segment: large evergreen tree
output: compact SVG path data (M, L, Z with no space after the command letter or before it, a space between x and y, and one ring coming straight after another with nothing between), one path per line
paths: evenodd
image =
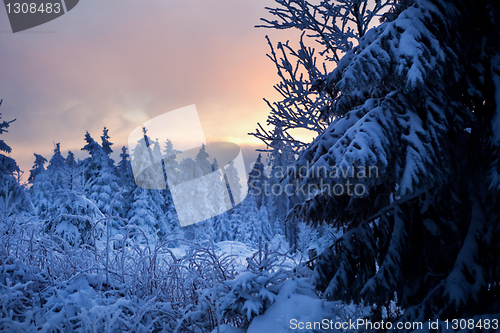
M248 196L239 206L239 212L241 215L241 220L240 225L237 226L235 237L236 240L250 245L255 246L258 244L259 237L262 236L262 222L259 218L258 213L259 211L257 207L256 198L253 196Z
M113 210L119 212L123 205L122 198L118 197L116 201L114 202L115 197L120 190L114 164L106 152L87 132L85 138L87 144L81 149L88 151L90 155L84 162L84 174L88 183L88 188L87 192L90 199L94 201L101 211L106 214L110 211L111 204L114 204ZM106 142L107 151L109 151L111 143L108 140L107 131L105 128L103 138L103 143Z
M220 170L216 159L214 157L214 162L211 167L211 171L208 175L207 180L210 191L209 194L210 205L214 208L214 214L218 214L211 218L214 231L214 240L218 242L228 240L232 240L232 234L229 222L229 215L227 211L232 208L229 202L229 195L227 194L227 189L222 172Z
M183 231L180 226L171 191L169 185L169 180L165 179L166 188L163 192L164 201L165 213L164 213L169 232L175 234L177 238L183 238ZM180 151L174 149L171 140L167 140L164 147L163 162L162 166L165 171L165 178L169 177L173 177L171 182L176 183L176 179L178 168L178 163L175 158Z
M52 185L52 190L57 191L62 189L66 189L70 187L70 179L69 166L68 168L65 158L61 154L60 147L60 143L56 143L55 146L53 155L49 162L49 164L47 168L48 176Z
M29 191L31 199L34 209L34 213L38 216L42 216L47 210L51 205L51 194L53 190L49 175L43 165L48 161L42 156L34 153L35 157L35 161L30 173L29 181L31 184Z
M45 230L56 234L74 246L83 243L91 244L102 235L102 227L96 224L97 220L104 216L93 201L86 198L82 181L82 176L73 154L69 152L67 158L62 157L59 143L57 143L46 171L42 166L47 160L40 155L35 154L35 163L31 171L30 180L32 184L30 191L35 213L45 224Z
M102 148L105 153L105 154L109 156L113 151L111 147L114 144L108 140L110 139L110 138L108 134L109 128L108 130L105 126L103 129L103 135L101 136L102 144Z
M260 152L256 161L253 165L252 169L249 174L247 183L248 187L248 195L255 197L258 208L259 207L266 203L267 198L266 195L266 188L268 185L268 179L265 173L264 169L264 165L262 162L262 156Z
M130 157L125 146L122 147L122 152L120 155L120 160L117 166L117 172L119 183L119 185L123 191L122 195L123 201L123 205L121 211L121 216L127 216L130 209L133 198L132 194L136 187L133 176L132 169L130 161Z
M44 172L45 170L44 164L47 163L47 159L46 159L42 156L38 154L34 154L35 158L35 161L33 166L31 170L30 171L30 175L28 181L31 184L33 184L36 176Z
M165 232L165 226L160 222L162 222L158 217L160 213L160 208L151 197L152 190L145 189L137 186L133 193L133 197L131 207L128 213L128 219L130 223L136 225L142 229L142 231L146 233L146 236L160 235Z
M348 50L331 73L315 79L311 87L330 101L321 110L320 118L332 121L300 156L296 166L301 173L288 173L313 190L302 195L302 203L295 206L290 216L316 224L325 222L345 228L345 234L319 257L317 268L318 287L327 297L348 302L367 302L376 305L375 317L393 300L404 312L403 318L424 321L430 318L450 319L500 311L500 282L499 248L494 239L499 239L500 195L500 90L499 3L492 1L415 0L398 2L383 18L384 23L367 31L356 46Z
M267 187L265 187L268 201L268 207L270 207L270 217L286 236L291 246L296 246L297 230L295 223L291 221L287 224L284 223L286 214L295 201L295 196L294 191L290 191L290 185L288 179L285 177L288 167L295 162L295 154L289 141L280 124L277 124L274 129L271 136L272 140L268 144L269 158L268 163L271 170Z
M70 169L67 165L66 161L62 156L60 150L60 144L56 143L54 150L54 153L49 162L49 164L46 170L42 166L47 160L40 155L35 154L35 162L31 171L29 180L32 184L30 192L35 212L38 216L46 219L55 218L56 216L51 217L49 211L55 203L57 196L63 191L72 188L72 174Z

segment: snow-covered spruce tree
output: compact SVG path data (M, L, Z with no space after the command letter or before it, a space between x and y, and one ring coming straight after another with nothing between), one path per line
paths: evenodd
M132 169L130 161L130 157L125 146L123 146L121 150L120 159L117 166L118 170L118 174L120 179L120 184L124 187L131 187L134 183Z
M203 222L196 225L198 237L205 239L209 239L213 240L214 236L214 224L216 221L217 212L226 210L221 207L223 202L222 197L220 196L222 184L222 179L219 179L218 174L213 172L212 165L209 160L209 155L206 151L205 145L203 143L196 157L195 178L202 180L199 178L203 176L203 183L206 188L199 187L201 188L199 189L205 193L202 197L207 199L206 205L210 208L205 209L200 207L198 209L202 209L206 211L210 210L215 216Z
M0 209L3 214L9 214L28 206L28 198L24 189L19 183L19 179L21 175L21 171L13 158L4 155L0 153ZM3 139L0 139L0 152L9 153L12 151L11 147L5 143ZM15 119L11 121L4 121L0 122L0 134L3 134L10 125ZM0 107L2 103L2 100L0 100Z
M230 230L232 234L232 238L228 239L231 240L235 240L240 228L242 227L243 221L241 213L241 207L242 205L240 204L229 211L230 215L229 220L229 230Z
M223 171L224 176L220 178L218 173L212 172L219 168L217 161L215 159L213 165L210 164L203 145L194 163L190 158L184 160L180 163L182 172L179 176L180 180L185 182L194 179L198 179L197 183L191 187L180 188L179 198L185 197L187 203L194 208L188 210L192 220L199 219L208 212L215 216L201 223L186 227L186 238L191 239L194 237L207 239L222 240L233 240L236 231L231 221L231 217L235 209L225 210L240 203L242 196L238 173L232 160ZM198 202L189 202L192 195L193 190L199 199ZM229 195L221 196L224 185Z
M68 154L65 160L66 165L70 168L76 168L78 165L78 163L76 162L74 154L70 151L68 151Z
M130 224L136 225L142 229L142 231L146 233L146 236L155 235L165 226L159 225L157 217L158 211L159 208L155 205L155 202L151 200L149 193L150 190L139 187L136 187L133 193L133 200L128 215L128 219Z
M240 179L238 171L234 165L234 161L230 161L228 165L224 168L224 174L226 186L230 194L231 204L230 206L234 207L244 200L246 193L242 193L242 187L240 183Z
M42 155L34 154L35 158L35 161L33 166L31 170L30 171L30 175L28 181L28 183L33 184L36 176L45 171L45 169L44 164L47 163L47 159L45 159Z
M97 143L87 131L85 138L87 144L81 149L87 151L90 155L84 162L84 170L85 180L88 184L88 188L87 192L89 199L93 200L101 211L106 214L109 212L111 204L115 196L120 190L114 164L102 146ZM113 211L119 212L123 204L121 199L114 203ZM104 129L103 141L106 145L108 152L111 144L107 139L107 128Z
M164 202L164 214L167 225L169 232L175 234L175 238L180 239L184 238L182 229L179 222L172 195L169 185L169 180L165 179L166 188L163 192ZM175 149L171 140L167 139L165 143L163 157L163 167L165 170L169 170L167 177L173 177L172 182L176 183L176 178L178 170L178 163L175 158L180 151ZM167 175L166 171L164 175Z
M256 161L253 165L252 169L249 174L247 183L248 187L248 196L254 196L256 200L257 206L259 208L266 203L266 188L268 185L268 179L265 173L264 169L264 165L262 162L262 156L260 152Z
M41 216L42 213L47 210L50 205L49 193L52 191L52 187L44 165L48 161L42 156L34 153L35 159L34 165L30 171L30 176L28 181L31 185L29 192L34 209L34 213L38 216Z
M262 238L264 241L268 241L272 239L274 235L275 230L273 230L273 227L270 221L267 207L263 204L259 209L257 216L257 218L260 222L261 228L261 232Z
M84 195L77 190L67 189L62 189L53 197L50 207L40 216L47 219L46 229L49 233L53 232L72 245L87 244L94 244L95 240L103 236L103 230L102 225L97 223L99 219L100 221L105 217L92 200L90 200Z
M199 164L191 158L185 158L179 164L180 171L177 178L177 183L179 184L188 182L198 178L198 181L190 186L177 186L173 189L176 199L183 203L184 209L178 211L179 219L187 221L205 221L202 223L198 223L189 225L184 228L186 239L195 241L200 238L207 239L208 235L213 235L213 229L212 222L203 218L207 212L212 213L213 211L209 199L209 189L205 178L200 176L204 175ZM198 200L192 200L195 195Z
M69 189L77 191L79 193L83 193L84 189L84 183L82 167L75 159L74 154L70 151L68 151L68 154L65 160L65 163L68 168L69 176Z
M226 185L223 178L219 173L219 168L217 160L214 157L214 161L212 165L212 173L208 174L209 187L211 190L209 197L211 204L219 214L212 218L212 222L214 233L214 241L219 242L228 240L232 240L232 231L230 225L230 215L228 211L231 207L227 201L227 198L223 195Z
M61 155L59 142L57 143L46 171L41 167L46 160L41 156L35 154L36 158L32 173L33 183L29 191L36 215L45 222L45 228L47 232L54 233L72 245L76 245L84 243L90 244L94 243L95 238L99 236L101 232L100 226L96 226L97 220L103 217L95 203L85 197L80 173L71 153L66 159Z
M30 193L35 212L40 217L46 219L51 219L49 210L54 204L55 199L61 191L69 189L71 185L71 179L69 169L64 158L62 156L60 150L60 144L57 143L53 151L54 153L49 162L49 164L46 170L42 166L47 160L40 155L35 154L35 162L31 171L29 180L32 184L30 189Z
M122 146L122 151L120 155L120 160L117 165L116 169L118 178L118 183L122 191L123 205L121 208L120 213L121 216L127 216L130 209L131 203L133 198L132 194L135 189L136 185L135 184L130 161L130 157L125 146Z
M296 200L294 191L290 191L290 185L285 176L288 168L295 162L295 154L293 148L282 129L281 124L275 126L271 136L273 141L268 142L269 145L267 149L269 153L268 165L271 169L268 184L265 188L267 196L270 217L274 224L279 226L280 233L285 234L292 248L296 244L297 230L295 223L290 222L286 226L284 222L286 214L293 205Z
M101 167L98 158L94 159L93 157L95 154L97 158L101 149L102 152L102 147L94 140L88 132L86 132L84 140L86 141L86 145L80 149L88 152L90 156L83 160L82 165L84 169L84 179L85 183L91 182L92 180L96 178Z
M165 211L165 203L163 193L158 187L160 184L165 182L162 171L158 171L157 164L153 165L151 161L161 161L161 149L157 140L154 143L146 134L147 130L144 127L144 137L139 140L137 144L132 150L132 156L133 162L138 173L134 175L137 186L133 191L132 204L128 213L128 217L130 222L139 226L146 232L161 237L172 231L167 225Z
M143 137L137 141L136 147L129 147L131 154L131 162L135 181L138 186L149 189L158 189L165 182L165 178L163 174L162 165L160 164L162 156L157 143L152 141L150 137L147 136L147 129L143 127Z
M231 225L231 216L229 211L215 217L213 222L214 234L214 242L218 243L224 241L233 240L233 231Z
M235 240L254 246L258 246L259 238L266 242L270 241L274 235L273 229L269 220L268 212L266 206L264 205L257 209L257 200L255 196L247 196L243 202L234 209L229 223L232 223L235 233Z
M500 197L500 48L499 43L500 4L495 1L474 1L417 0L401 1L388 13L381 25L368 31L356 47L348 51L331 73L313 84L320 92L330 95L333 102L324 111L333 121L301 154L296 166L304 166L299 177L304 185L314 185L320 190L293 208L292 216L317 224L325 221L345 228L345 234L319 257L316 271L319 289L329 298L375 304L379 310L393 300L404 312L403 320L448 319L500 312L500 249L495 239L499 239Z
M70 178L69 167L67 166L65 158L61 154L60 147L60 143L56 143L55 146L53 155L49 162L47 169L48 176L52 185L53 195L56 195L57 190L68 189L70 186Z
M235 240L254 246L258 244L259 239L262 235L262 222L259 218L258 213L259 211L257 207L256 198L253 196L248 196L239 206L239 211L241 215L241 224L238 226Z
M239 319L240 324L239 328L247 328L253 318L264 313L275 301L284 281L290 278L293 273L289 270L283 270L283 262L287 259L285 255L269 248L269 244L261 239L257 243L258 249L249 259L247 257L248 267L235 278L224 283L232 289L221 297L221 307L224 317L231 319Z
M110 155L113 151L111 147L114 144L108 140L110 139L110 138L108 134L109 128L108 130L105 126L103 129L103 134L101 137L102 142L101 145L103 150L106 155L110 156Z

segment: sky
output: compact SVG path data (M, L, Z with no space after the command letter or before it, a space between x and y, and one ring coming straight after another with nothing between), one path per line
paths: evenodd
M83 0L72 10L59 18L34 28L13 34L4 7L0 9L0 91L2 120L17 119L1 137L12 149L11 155L25 172L23 180L27 180L36 153L50 159L55 143L60 142L64 157L70 149L77 157L84 158L86 153L81 151L86 130L99 142L103 127L107 127L114 146L114 159L118 161L118 154L131 132L143 122L169 111L195 104L207 142L227 141L241 145L247 165L256 159L255 148L264 148L260 141L246 134L254 131L258 122L265 123L269 110L263 98L275 101L280 100L272 85L278 83L275 66L266 56L269 50L265 37L267 33L273 42L298 39L294 32L255 28L261 17L271 17L264 8L275 3L270 0Z

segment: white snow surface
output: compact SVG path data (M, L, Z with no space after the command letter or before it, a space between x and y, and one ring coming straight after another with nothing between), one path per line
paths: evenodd
M254 318L246 333L274 333L297 332L310 332L311 330L304 329L304 330L297 329L291 324L291 320L304 323L309 322L320 322L324 319L336 321L341 319L337 316L332 317L332 314L340 314L340 303L334 302L328 302L318 298L311 289L300 287L300 279L291 279L285 282L276 298L275 303L269 307L263 315ZM322 330L322 332L336 332L336 330Z
M251 257L256 250L251 248L247 245L243 243L236 241L224 241L216 244L217 250L218 248L219 253L227 255L235 256L235 260L242 265L246 265L246 258Z

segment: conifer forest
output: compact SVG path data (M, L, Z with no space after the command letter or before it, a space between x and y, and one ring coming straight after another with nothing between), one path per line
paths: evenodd
M51 132L45 135L53 154L44 156L33 150L32 170L21 170L12 153L10 134L24 131L25 124L16 117L15 106L0 105L0 332L174 332L205 333L364 332L500 332L500 2L492 0L274 0L269 3L257 29L297 31L297 40L262 40L268 47L267 60L273 63L279 100L265 100L269 111L266 124L255 124L251 135L264 145L246 175L233 165L212 157L208 146L201 144L189 158L172 141L155 138L145 126L134 145L115 145L113 123L98 123L103 132L82 132L80 151L68 151L64 142L52 143ZM184 226L180 221L201 216L208 211L211 218ZM195 179L198 183L188 191L171 186ZM310 142L296 134L298 129L312 134ZM169 169L168 181L154 172ZM161 164L148 169L152 155ZM178 202L193 208L181 214ZM203 177L220 170L222 176ZM160 188L145 185L159 182Z

